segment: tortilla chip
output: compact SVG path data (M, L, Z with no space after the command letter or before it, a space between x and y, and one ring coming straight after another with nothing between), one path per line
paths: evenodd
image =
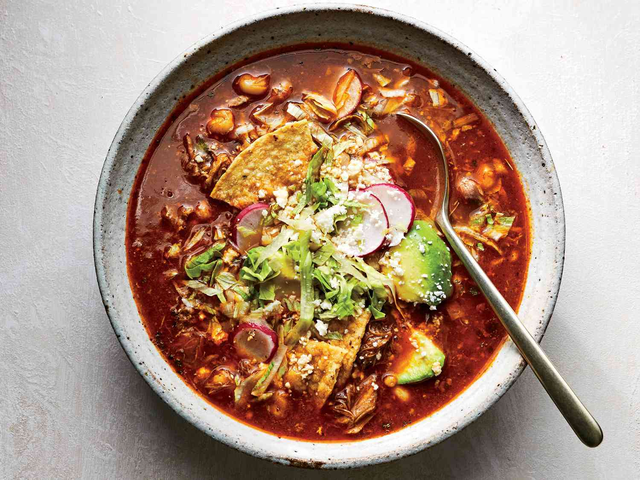
M312 399L317 408L321 408L333 390L344 358L347 353L345 349L321 341L309 340L304 344L298 345L289 355L288 359L289 369L285 374L283 380L293 390L301 393L306 392Z
M337 378L336 385L338 389L343 387L349 379L358 353L360 349L362 339L365 333L371 314L369 310L364 310L360 315L356 316L349 320L334 320L329 325L329 331L335 331L341 334L342 338L338 340L331 340L330 343L335 346L340 347L346 351L342 361L342 366Z
M241 209L257 202L272 198L274 190L292 185L300 185L305 178L310 157L318 149L311 136L308 121L303 120L287 124L259 138L239 154L214 186L211 197L225 202L237 208Z

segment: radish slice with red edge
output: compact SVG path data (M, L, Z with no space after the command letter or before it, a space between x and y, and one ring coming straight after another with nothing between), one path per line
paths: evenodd
M245 358L254 359L260 362L268 362L272 358L276 351L278 342L276 333L268 326L255 323L241 323L236 329L233 338L233 342L238 355Z
M360 102L363 88L362 83L359 76L355 70L350 69L339 79L334 91L333 100L337 110L337 118L340 118L350 114L355 110Z
M409 193L396 185L387 183L373 185L368 187L364 191L374 194L380 201L384 207L389 218L390 228L390 233L389 238L391 246L397 245L403 236L396 234L408 232L412 225L416 214L416 207Z
M244 208L235 218L233 224L232 237L233 241L240 251L245 253L252 248L259 245L262 233L262 221L264 217L264 212L269 210L269 206L264 203L256 203Z
M333 238L338 250L349 256L364 256L374 252L383 246L389 226L387 214L381 201L371 192L359 191L350 193L348 198L362 204L366 207L362 209L350 209L348 218L338 230L338 234ZM354 222L354 219L348 219L352 215L362 215L358 222Z

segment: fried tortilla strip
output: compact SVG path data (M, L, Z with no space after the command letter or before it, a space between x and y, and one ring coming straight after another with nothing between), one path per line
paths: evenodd
M365 310L360 314L349 321L337 320L333 320L329 325L329 331L334 331L338 332L342 335L342 339L336 340L331 340L330 343L335 346L340 347L347 351L342 362L342 366L337 379L336 385L340 390L347 382L351 374L356 357L360 349L361 343L371 316L370 310Z
M345 349L321 341L309 340L304 344L299 345L289 354L288 359L289 370L284 375L284 384L289 383L291 389L300 393L305 392L311 397L317 408L321 408L333 390L344 358L347 353Z
M285 125L259 138L239 154L218 181L211 192L211 197L225 202L233 206L241 209L259 201L273 196L274 190L292 185L300 185L305 178L310 157L318 149L311 136L308 121L302 120Z

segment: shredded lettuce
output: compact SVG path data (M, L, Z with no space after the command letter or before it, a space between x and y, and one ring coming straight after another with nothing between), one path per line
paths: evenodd
M321 201L326 200L327 186L323 181L318 181L320 182L315 182L311 184L311 190L312 198L316 199L317 201Z
M287 345L281 344L278 348L274 357L270 363L265 373L260 378L253 388L251 394L256 397L262 397L276 376L279 375L281 367L286 360L286 354L288 350Z
M299 218L295 219L290 219L280 215L279 220L281 221L293 229L297 231L310 231L315 229L315 225L310 220L308 215L305 215L304 210L301 214L299 211L296 215L299 215Z
M265 261L271 257L287 243L291 237L293 233L290 229L282 229L280 233L276 237L267 247L263 247L255 261L255 266L258 267Z
M218 242L201 254L192 257L185 263L185 272L190 279L195 279L200 277L204 273L212 272L216 265L216 260L222 256L221 252L227 244L224 242Z
M355 303L352 298L352 293L359 281L353 277L347 281L344 277L338 277L340 283L339 292L336 303L335 303L333 308L337 317L340 319L355 315Z
M501 225L506 227L510 227L514 224L515 216L508 217L506 216L501 216L501 214L497 214L496 217L496 221Z
M332 288L330 279L332 278L334 274L327 266L321 266L314 269L313 274L314 278L318 281L325 292L330 292L334 289Z
M338 204L343 196L338 188L330 177L323 177L320 181L311 183L312 199L315 203L314 206L314 210L328 208L329 206Z
M221 272L215 279L216 283L223 289L226 290L234 286L237 282L235 277L232 273L228 272Z
M265 367L258 370L240 382L237 386L234 391L234 401L237 407L244 407L249 401L251 392L255 386L258 381L263 377L264 371L268 368Z
M485 222L485 217L483 216L474 216L470 218L469 223L470 226L479 228L483 226ZM491 215L487 215L487 218L491 218ZM490 222L493 222L492 218Z
M370 133L374 130L375 130L377 126L373 120L363 109L358 112L363 119L364 119L367 125L370 129L370 131L369 131L364 132L368 134Z
M213 285L215 280L223 265L222 259L218 259L214 261L214 265L208 277L206 276L202 277L201 280L206 281L209 285Z
M309 249L310 232L301 233L299 240L300 255L299 266L301 281L300 317L298 321L286 337L286 344L290 346L296 345L297 341L312 327L315 310L314 304L313 275L313 267L312 254Z
M284 304L285 304L289 311L296 312L300 312L300 302L296 300L293 300L287 297L286 296L283 300Z
M388 277L369 265L360 258L355 259L356 264L367 276L367 283L370 289L372 289L381 300L388 300L388 293L389 291L395 300L395 287L393 281Z
M319 175L320 168L325 159L327 152L328 148L323 145L313 156L309 163L305 180L305 191L304 204L307 205L310 203L312 196L312 190L311 186L315 179Z
M355 135L356 135L363 139L367 139L367 134L362 131L350 123L348 123L344 125L345 128Z
M246 286L244 285L236 284L231 287L231 290L241 296L244 301L250 301L253 296L254 292L254 291L253 287Z
M259 293L259 297L258 295L259 300L266 301L271 301L275 300L275 291L276 285L272 282L266 282L260 284Z
M218 286L214 287L211 287L204 283L200 282L196 280L190 280L186 282L185 281L185 285L192 289L200 292L209 297L217 296L220 301L224 303L226 300L223 289Z
M367 279L360 270L354 260L350 259L343 255L336 252L333 254L333 258L338 262L343 272L348 274L352 276L362 282L368 285L368 281Z
M387 315L382 310L385 304L385 300L379 298L375 291L369 291L369 297L370 301L369 305L369 309L374 319L378 320L383 318Z
M327 340L341 340L343 339L343 335L341 333L334 331L330 331L332 332L327 332L327 333L323 338Z
M264 282L277 276L279 272L277 272L270 266L268 262L258 262L261 254L264 251L265 247L255 247L247 252L247 257L239 274L240 279L249 282L257 283Z
M482 232L486 237L490 238L495 241L498 241L503 238L507 236L515 220L515 216L505 216L501 213L496 213L492 222L488 224Z
M242 280L249 282L258 283L267 281L277 276L279 273L272 268L266 260L272 257L282 248L288 243L293 233L290 229L283 229L275 239L266 247L259 246L251 249L247 252L247 256L239 275Z
M243 238L247 238L252 236L256 234L256 231L240 225L241 226L237 226L237 230L241 237Z
M336 251L336 250L332 243L326 243L318 250L313 254L313 260L314 264L318 265L322 265L326 263Z

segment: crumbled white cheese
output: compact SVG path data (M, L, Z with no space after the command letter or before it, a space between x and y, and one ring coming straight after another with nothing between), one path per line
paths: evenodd
M398 245L404 238L405 236L404 232L401 231L397 229L393 228L387 233L386 238L389 245L391 247Z
M391 254L388 251L379 261L380 264L388 266L392 269L392 273L398 277L404 276L404 269L400 265L400 259L401 257L398 251Z
M358 251L365 239L364 236L364 222L353 228L345 229L338 235L333 238L337 250L348 255L352 255L354 251Z
M313 374L314 368L311 364L312 356L309 354L302 354L296 359L295 365L300 373L302 378L302 379L306 379L312 372Z
M269 317L273 315L277 315L283 312L284 310L283 306L279 300L274 300L268 304L263 307L263 313L265 317Z
M322 234L317 230L319 229L314 229L312 230L311 231L311 235L310 239L312 243L316 244L320 244L322 239Z
M276 202L281 208L285 208L287 206L288 196L289 198L289 193L286 187L282 187L275 190L274 189L274 194Z
M315 222L318 227L325 233L331 233L334 229L334 220L336 216L342 215L347 213L346 206L338 204L331 207L327 209L322 211L315 215Z
M322 321L318 319L315 323L315 325L316 329L320 335L324 337L327 333L328 329L328 325Z
M355 176L356 176L362 171L364 164L361 158L357 157L352 157L347 167L348 177L349 178Z
M441 374L442 370L442 366L439 361L435 361L432 365L432 369L433 371L435 376L437 376Z

